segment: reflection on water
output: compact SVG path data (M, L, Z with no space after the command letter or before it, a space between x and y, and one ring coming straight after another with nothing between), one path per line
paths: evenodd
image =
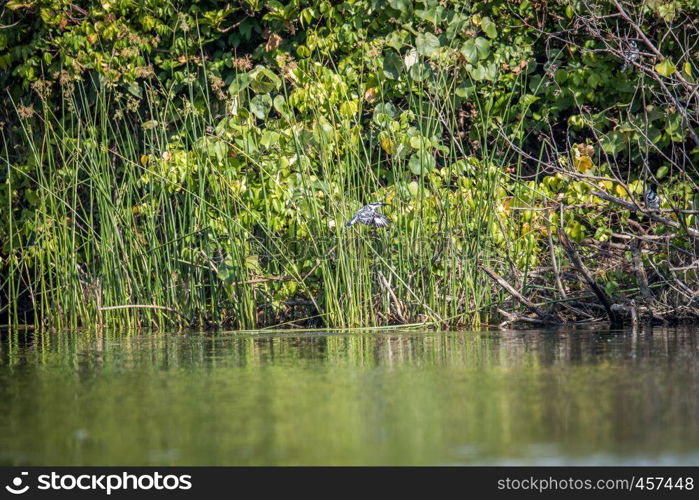
M699 354L696 330L655 330L638 333L586 331L438 332L383 332L366 334L276 333L97 334L85 332L46 336L0 333L0 464L54 465L107 464L577 464L699 464Z

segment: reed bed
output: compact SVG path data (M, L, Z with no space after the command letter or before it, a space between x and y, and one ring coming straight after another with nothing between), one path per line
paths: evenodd
M504 167L520 163L494 146L488 109L494 104L473 99L477 115L469 139L464 137L455 90L459 83L439 73L432 92L412 92L400 106L410 112L421 136L439 138L441 150L421 157L425 171L416 173L407 158L392 157L383 151L400 140L395 130L366 122L372 111L360 107L349 114L340 107L320 107L300 117L287 108L279 134L292 147L285 158L267 138L228 126L207 90L205 73L180 90L154 85L143 88L138 119L128 118L130 102L98 80L81 83L56 114L48 106L23 121L23 138L3 136L5 181L10 192L31 192L31 199L9 199L7 217L11 242L9 255L0 265L4 303L0 312L10 325L28 324L58 329L94 326L125 328L188 326L226 326L243 329L307 326L342 328L421 324L439 327L477 326L487 321L500 298L479 266L501 261L502 252L514 252L525 267L537 249L526 239L507 238L517 221L497 214L502 197L532 190ZM394 223L386 230L343 226L357 208L374 200L391 202L386 213ZM251 102L250 92L235 97L228 105ZM326 135L312 129L317 123L326 124ZM288 99L286 85L278 94Z

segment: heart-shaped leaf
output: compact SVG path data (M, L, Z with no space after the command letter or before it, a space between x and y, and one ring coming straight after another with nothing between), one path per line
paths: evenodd
M285 98L281 93L274 97L273 104L274 108L281 116L287 117L290 113L290 109L288 104Z
M471 96L475 91L475 87L473 83L469 80L464 80L455 90L456 95L462 98L467 98Z
M417 52L421 55L425 56L429 56L436 52L439 49L440 45L439 39L432 33L420 33L416 38L416 46Z
M674 65L670 59L666 59L654 66L656 71L663 76L668 77L675 73L676 69L675 65Z
M484 17L481 21L481 27L484 33L491 39L497 37L497 29L495 23L488 17Z
M383 72L386 77L392 80L397 80L403 70L403 62L398 54L394 52L390 52L384 56L383 63Z
M424 149L410 156L408 167L414 175L423 175L431 171L434 167L436 163L434 156Z
M250 79L250 86L255 93L268 93L274 90L278 90L281 85L281 80L276 74L269 69L262 66L258 66L249 73Z
M490 52L490 42L482 37L478 37L476 38L467 40L461 47L460 51L469 63L474 64L479 60L487 58Z

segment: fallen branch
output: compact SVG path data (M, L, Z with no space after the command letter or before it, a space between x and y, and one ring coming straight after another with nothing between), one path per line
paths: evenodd
M657 310L653 310L645 306L636 306L632 307L627 305L618 304L614 304L613 308L617 313L630 316L634 314L643 314L649 316L651 320L656 320L666 324L683 319L694 319L699 317L699 310L690 306L669 307L661 311Z
M539 317L541 321L551 324L561 324L560 320L546 311L540 308L531 301L523 296L513 287L493 270L485 265L480 265L481 269L492 279L504 289L513 297L532 313Z
M679 271L688 271L698 269L699 271L699 260L695 260L695 261L688 265L675 267L671 266L667 269L674 272Z
M612 307L613 303L611 299L601 287L596 282L565 233L560 229L558 229L558 237L572 264L579 273L603 306L606 312L612 327L615 328L621 326L622 322Z
M534 324L539 325L547 325L551 323L537 318L533 318L519 314L509 312L499 308L496 310L503 316L507 319L498 325L501 328L519 322Z

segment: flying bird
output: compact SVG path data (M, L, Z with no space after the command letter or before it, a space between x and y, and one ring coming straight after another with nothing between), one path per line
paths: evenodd
M357 223L364 224L373 227L385 227L392 222L377 210L379 207L388 205L387 203L379 202L375 202L364 206L357 211L349 222L346 223L345 227L350 227Z

